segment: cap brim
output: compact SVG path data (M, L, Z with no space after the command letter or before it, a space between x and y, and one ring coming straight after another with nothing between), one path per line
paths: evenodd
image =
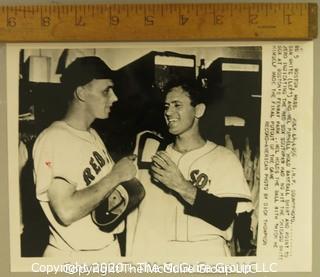
M136 208L141 202L145 195L145 191L143 186L139 180L135 178L131 180L126 182L121 183L116 189L121 195L124 201L123 209L121 209L116 212L110 212L108 205L108 201L104 201L91 213L92 219L97 226L102 230L106 232L110 232L116 228L126 216Z

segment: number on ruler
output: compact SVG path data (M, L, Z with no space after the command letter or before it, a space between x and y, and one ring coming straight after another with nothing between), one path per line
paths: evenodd
M167 40L176 39L240 39L255 38L268 39L277 38L281 39L288 38L307 39L316 37L317 33L316 22L317 14L317 6L313 4L258 4L254 3L240 4L232 4L212 3L210 4L118 4L74 5L24 6L0 7L0 19L5 18L0 23L0 41L13 41L25 38L31 41L52 41L56 38L63 41L75 38L79 40L86 39L90 41L101 40L128 40L141 40L145 37L152 40L158 40L163 38ZM117 32L92 32L92 30L100 30L104 26L117 27ZM129 31L132 28L136 28L136 32ZM182 33L180 27L186 27ZM14 28L15 32L9 30ZM71 28L75 26L80 28Z
M48 27L50 26L51 18L48 16L43 16L45 17L41 17L41 26L44 27Z
M14 17L8 17L7 20L7 27L13 28L11 27L16 27L16 18Z

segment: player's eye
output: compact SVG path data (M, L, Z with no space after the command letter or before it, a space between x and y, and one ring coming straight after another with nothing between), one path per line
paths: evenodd
M103 94L105 95L109 95L107 94L109 93L111 89L114 89L111 87L107 87L107 88L103 90Z

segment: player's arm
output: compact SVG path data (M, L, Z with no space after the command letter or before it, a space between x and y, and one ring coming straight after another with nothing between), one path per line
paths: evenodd
M196 194L194 202L192 205L186 202L184 204L186 213L190 215L198 217L202 219L208 223L222 230L226 230L232 223L235 218L236 214L237 204L240 201L249 201L245 199L233 197L219 197L198 188L196 188Z
M151 168L151 173L154 178L175 192L174 195L186 206L186 212L202 219L220 229L225 230L230 226L236 214L236 210L238 199L236 198L221 198L201 190L192 185L192 183L184 178L182 174L174 162L163 151L159 151L153 158L153 164Z
M185 207L186 213L200 218L212 225L222 230L226 230L231 224L236 216L236 212L237 204L239 200L238 198L226 197L221 198L214 195L206 192L192 185L192 183L183 178L177 178L175 182L174 181L170 187L176 194L175 194L180 201Z
M108 196L119 183L132 179L136 173L136 168L133 162L134 157L127 157L122 159L117 163L114 166L111 172L94 185L91 185L81 190L76 190L75 184L71 184L65 179L58 176L54 178L48 190L48 196L50 205L60 223L64 225L69 225L87 215L98 206L100 202Z

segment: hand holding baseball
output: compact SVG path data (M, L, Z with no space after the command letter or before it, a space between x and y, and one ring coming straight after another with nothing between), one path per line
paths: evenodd
M189 183L185 179L180 171L177 166L164 151L159 151L154 155L152 159L151 174L154 179L162 183L169 188L175 191L179 192L184 189L185 186L189 186Z
M121 159L116 163L112 169L111 174L119 178L119 183L122 182L130 180L135 177L137 170L136 166L134 162L136 158L136 155L131 155Z

